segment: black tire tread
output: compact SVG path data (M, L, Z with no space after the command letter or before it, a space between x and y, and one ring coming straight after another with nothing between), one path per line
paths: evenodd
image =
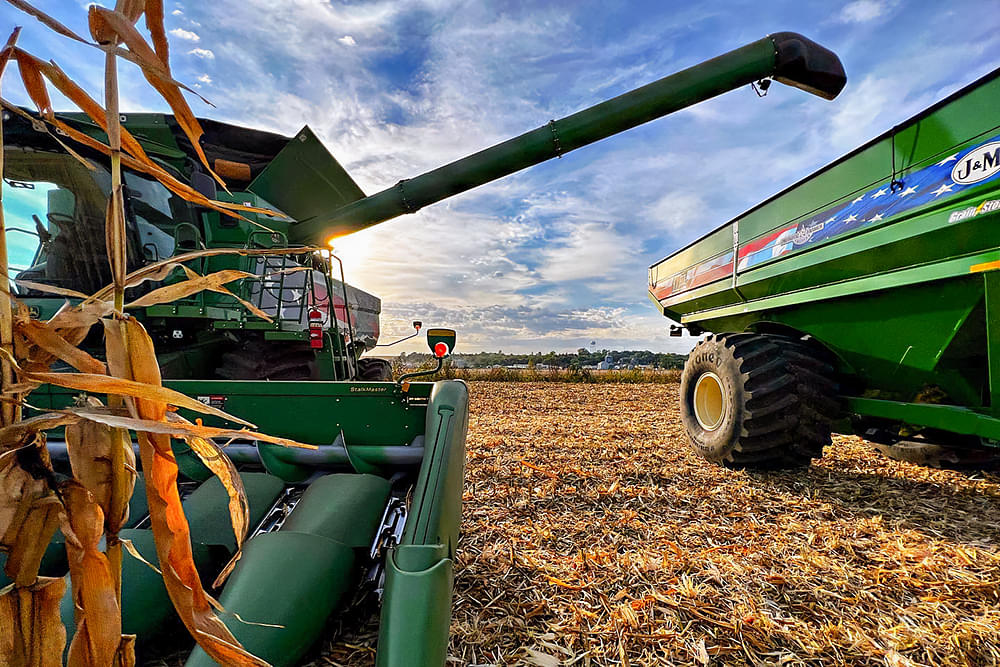
M235 380L254 380L258 379L281 380L306 380L313 379L315 374L315 354L308 345L264 340L257 338L244 341L236 348L220 355L220 364L216 370L216 375L222 379Z
M729 349L743 375L743 419L738 436L727 456L718 463L734 468L777 469L807 466L812 460L822 455L823 448L831 442L831 421L841 413L837 397L837 384L833 378L834 368L821 353L802 341L770 334L739 333L710 335L701 345L711 342L720 343Z
M392 381L392 366L387 360L379 358L369 358L365 357L358 360L358 380L371 382Z

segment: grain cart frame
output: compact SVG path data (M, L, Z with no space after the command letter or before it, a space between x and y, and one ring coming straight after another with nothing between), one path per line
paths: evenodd
M461 507L468 392L461 381L411 382L412 374L391 382L364 382L360 353L371 346L351 314L368 318L367 330L377 339L377 303L345 285L328 258L312 250L334 237L382 222L731 90L769 77L831 100L847 82L835 54L795 33L778 33L521 135L367 197L306 127L292 138L205 120L203 147L216 170L228 176L233 193L217 193L169 116L126 113L122 121L160 165L207 195L273 209L286 217L251 214L237 221L173 200L128 171L125 176L130 262L139 265L170 256L202 274L233 268L253 275L230 284L234 294L200 294L188 300L132 309L156 341L165 385L256 423L263 432L318 446L316 451L290 451L258 443L229 445L226 450L241 470L255 530L220 598L232 633L251 651L277 665L295 665L322 634L328 616L381 592L378 666L441 665L446 661L454 561ZM8 222L41 242L21 278L82 291L105 282L103 232L92 212L104 194L101 157L80 149L94 170L64 158L59 145L33 122L5 123L8 187L37 194L32 207L11 208ZM199 572L211 581L235 549L224 491L189 451L175 450L185 480L180 481ZM127 559L123 576L123 629L143 641L155 635L172 612L160 579L144 564ZM124 535L148 555L152 553L141 492L133 496L132 521ZM64 302L26 284L16 296L41 317L51 316ZM40 409L61 408L75 399L71 392L44 385L31 395ZM427 341L439 359L454 348L454 332L432 328ZM59 577L66 569L57 544L42 573ZM63 118L101 140L101 130L78 115ZM205 247L227 252L189 261L183 252ZM187 667L207 667L210 658L196 648ZM72 597L63 604L64 618L72 628ZM59 455L59 433L54 433L49 448ZM100 356L100 340L86 347ZM259 257L275 259L261 267Z
M1000 198L1000 70L996 70L649 267L649 296L661 313L696 334L711 332L691 353L682 378L681 410L693 449L706 459L737 467L783 467L803 465L820 456L833 431L864 436L893 458L949 467L993 467L1000 459L1000 239L997 229Z

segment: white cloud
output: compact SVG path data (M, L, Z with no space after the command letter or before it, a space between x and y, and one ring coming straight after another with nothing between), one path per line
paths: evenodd
M356 42L354 38L350 35L346 35L337 39L338 42L346 46L355 46Z
M197 33L179 28L169 30L169 34L179 39L196 42L200 41L200 37Z
M179 9L175 9L170 13L174 16L179 16L183 15L183 11Z
M203 74L197 77L197 79L199 82L207 85L212 83L211 77L207 74Z
M215 53L209 49L197 48L188 52L189 54L200 58L207 59L215 59Z
M892 7L894 3L886 0L854 0L843 7L839 16L839 20L844 23L864 23L873 20L882 16Z
M667 193L652 204L647 210L648 220L669 232L681 232L694 226L702 224L705 220L710 220L714 223L718 223L722 220L712 220L714 213L706 204L702 196L689 190L674 190Z

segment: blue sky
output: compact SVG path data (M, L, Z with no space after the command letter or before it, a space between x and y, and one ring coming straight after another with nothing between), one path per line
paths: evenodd
M384 340L407 333L412 318L460 330L459 351L571 351L583 346L685 351L694 340L668 338L667 325L645 298L648 265L1000 64L1000 7L993 1L713 2L509 2L430 0L331 2L320 0L220 0L165 3L175 76L198 87L217 107L191 100L198 115L290 134L310 124L367 194L779 30L796 30L838 52L848 73L848 88L832 103L777 84L760 100L749 88L733 91L708 102L337 242L351 283L383 297ZM101 91L101 54L51 34L7 4L1 4L0 26L25 25L20 44L41 57L52 58L93 92ZM122 110L165 110L130 65L124 65ZM56 0L37 4L86 35L86 2ZM8 74L3 96L25 102Z

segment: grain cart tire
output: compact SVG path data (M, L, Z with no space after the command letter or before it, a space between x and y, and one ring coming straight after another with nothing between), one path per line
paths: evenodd
M888 444L874 444L875 449L890 459L941 469L964 471L980 470L985 471L1000 471L1000 449L972 444L966 447L962 447L911 440Z
M362 358L358 360L358 380L371 382L392 381L392 368L390 362L384 359L376 358Z
M685 364L681 382L681 414L693 451L703 458L732 468L773 469L807 466L811 460L822 455L823 447L830 443L830 422L837 416L836 385L831 379L833 368L805 343L778 335L742 333L709 336L695 347Z

